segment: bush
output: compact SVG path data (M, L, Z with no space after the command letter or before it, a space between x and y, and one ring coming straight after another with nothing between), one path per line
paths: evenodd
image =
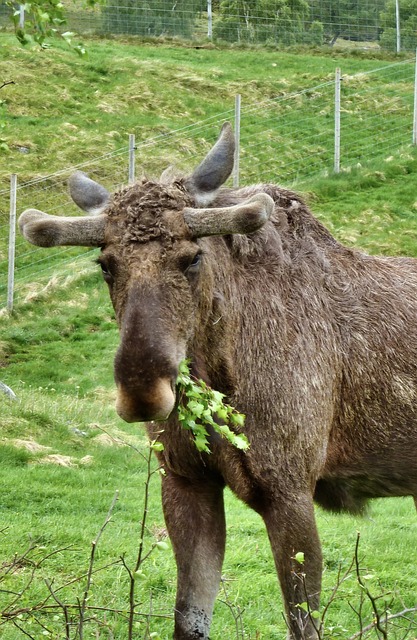
M200 2L192 2L185 0L179 0L174 4L165 0L161 0L157 3L147 3L142 0L106 0L102 10L103 16L103 28L106 33L139 35L144 36L178 36L188 38L192 37L196 15L200 9Z

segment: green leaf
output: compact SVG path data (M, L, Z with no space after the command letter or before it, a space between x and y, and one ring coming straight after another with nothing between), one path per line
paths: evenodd
M154 451L160 452L164 450L164 446L163 443L157 441L153 441L150 445L150 448Z
M155 547L159 550L165 551L169 549L169 546L167 542L163 541L158 541L155 545Z
M234 446L240 450L246 451L250 448L249 442L246 436L242 434L240 434L234 436L233 441Z
M305 560L305 556L303 552L297 552L294 557L294 558L299 564L303 564Z
M243 414L237 413L233 413L231 416L232 423L240 427L244 427L245 417Z

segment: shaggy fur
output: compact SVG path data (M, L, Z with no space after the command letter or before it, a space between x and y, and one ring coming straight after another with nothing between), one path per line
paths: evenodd
M314 516L313 499L332 511L362 512L370 497L417 495L417 262L413 259L373 257L340 245L310 211L299 195L271 184L238 189L219 188L228 175L233 158L232 131L226 125L217 144L190 178L158 182L145 180L115 195L104 213L106 231L96 236L102 250L100 261L120 326L121 340L115 363L115 376L119 391L118 412L128 420L152 420L147 425L149 436L164 443L159 458L165 470L162 487L164 513L179 569L174 640L208 639L213 606L219 584L225 544L224 485L261 515L266 525L281 586L292 640L317 640L315 623L298 605L308 600L312 610L318 608L321 579L321 551ZM218 436L212 435L210 456L197 452L190 433L179 426L174 409L166 422L151 422L172 410L178 364L185 357L191 358L193 373L227 395L227 400L246 416L245 432L251 444L248 453L240 452ZM253 233L194 238L182 215L184 208L205 206L222 207L240 204L256 193L267 193L275 203L274 213L261 229ZM36 238L37 214L27 214L22 225L30 225L30 239ZM48 237L48 224L43 213L40 240ZM72 238L72 228L66 219L59 232ZM293 558L301 550L306 558L302 567ZM91 193L84 200L98 202Z

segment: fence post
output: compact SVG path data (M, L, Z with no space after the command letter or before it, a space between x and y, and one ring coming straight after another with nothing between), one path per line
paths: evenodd
M207 0L207 6L208 26L208 30L207 35L209 39L212 39L212 0Z
M24 4L20 4L19 7L19 28L23 30L24 30L25 22L25 6Z
M135 148L136 150L135 141L135 134L129 134L129 158L128 181L129 186L134 183L135 179Z
M400 17L399 0L396 0L395 6L396 12L396 50L398 54L401 50L401 44L400 23Z
M240 145L240 129L241 107L241 95L237 94L235 98L235 150L234 159L233 182L233 186L238 188L239 184L239 167Z
M417 145L417 48L416 50L415 75L414 84L414 101L413 122L413 145Z
M339 174L340 170L340 108L341 86L341 72L340 68L336 68L335 81L335 128L334 161L334 172Z
M13 309L14 289L14 277L15 255L16 231L16 205L17 183L17 175L12 173L10 180L10 217L9 236L8 259L8 278L7 301L7 308L10 313Z

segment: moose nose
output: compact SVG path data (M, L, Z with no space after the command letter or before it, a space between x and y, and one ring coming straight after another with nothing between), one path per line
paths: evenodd
M128 423L136 422L157 421L162 421L167 419L173 410L175 405L175 395L174 391L175 387L172 381L168 378L159 378L151 388L147 390L145 394L142 389L135 388L129 388L119 383L117 390L116 409L119 416Z

